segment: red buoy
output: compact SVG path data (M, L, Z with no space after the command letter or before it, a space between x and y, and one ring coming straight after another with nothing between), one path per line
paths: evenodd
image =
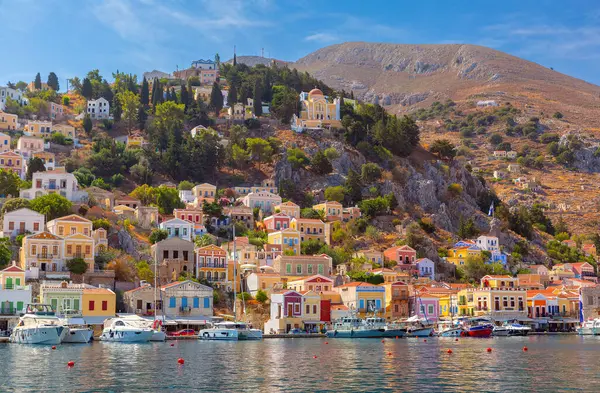
M185 362L183 358L178 358L177 362L179 363L177 364L183 365Z
M427 342L427 339L422 340L425 342Z
M393 354L390 352L388 352L388 356L391 356Z
M170 346L173 347L174 347L174 343L171 343Z
M452 354L454 352L450 349L448 349L447 352L448 354Z
M456 337L455 341L459 341L458 337L457 339Z
M398 339L400 337L396 336L395 335L395 339Z
M526 347L523 347L523 351L528 351L528 347L524 346Z
M386 342L384 341L386 340L381 340L382 343Z
M56 350L56 346L52 346L51 348L52 350Z
M315 359L317 359L317 356L315 355L312 357Z
M69 368L74 366L75 364L75 362L73 361L69 361L67 364L67 365Z
M490 352L492 352L492 348L488 347L487 350L488 354Z

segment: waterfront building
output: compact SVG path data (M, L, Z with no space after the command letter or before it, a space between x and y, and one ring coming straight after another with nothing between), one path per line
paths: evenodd
M26 270L43 271L43 272L50 271L55 272L65 270L64 259L64 239L49 232L43 231L36 234L25 236L22 241L22 245L20 249L19 258L21 268Z
M415 300L413 303L413 315L417 316L421 319L426 321L430 323L434 323L439 319L440 301L439 297L428 293L423 291L423 292L416 291Z
M196 254L196 270L197 278L207 280L208 282L220 287L233 289L232 281L233 275L233 261L228 261L227 253L223 248L213 245L209 245L195 250ZM236 280L236 287L239 286L239 280Z
M315 275L294 279L296 278L292 278L288 279L287 284L287 288L293 290L300 292L307 291L313 291L317 293L328 291L332 291L334 287L334 281L327 277L319 274Z
M385 315L393 320L410 317L410 289L408 284L400 281L397 281L392 283L384 283L380 285L385 287L386 298L385 303Z
M291 290L285 289L271 294L270 315L270 319L264 324L264 331L266 334L273 333L287 333L293 329L303 327L302 314L302 307L303 299L301 293Z
M186 281L174 282L161 287L162 296L164 303L164 312L167 317L185 316L196 317L202 316L207 317L212 317L213 313L213 288L187 279Z
M3 217L2 234L3 237L14 237L20 234L30 233L34 234L43 231L45 227L45 216L37 212L27 208L22 208L5 213Z
M364 317L375 312L380 312L384 311L386 298L386 288L383 286L370 284L365 282L352 282L333 288L341 295L342 303L352 311L356 311L360 317Z
M487 316L492 318L497 321L503 321L526 318L527 314L526 302L527 294L525 290L513 288L491 288L474 288L464 289L458 292L459 306L459 315L472 316Z
M16 320L16 316L25 312L26 307L32 300L32 290L30 285L26 285L25 271L19 267L13 264L0 271L0 331L6 331L10 321L12 326Z
M58 283L47 281L40 283L40 303L50 304L57 314L64 314L68 311L80 313L84 319L94 320L96 324L101 324L106 318L115 316L116 306L116 296L114 292L107 288L97 287L87 284L75 284L65 281Z
M178 237L173 237L157 242L151 246L151 254L154 262L150 267L154 272L156 264L158 267L158 272L155 272L159 285L164 285L173 281L177 281L180 276L194 273L194 243L190 241L182 239Z

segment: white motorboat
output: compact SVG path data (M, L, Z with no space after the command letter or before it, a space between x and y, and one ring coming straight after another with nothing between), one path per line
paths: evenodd
M531 331L531 327L523 325L520 324L515 322L516 323L509 324L505 324L504 328L505 327L507 328L509 332L509 336L525 336Z
M158 318L153 321L149 320L142 317L134 314L130 314L126 315L120 314L118 318L127 319L132 326L143 328L147 328L152 329L153 333L149 341L156 342L162 342L166 341L166 332L162 328L162 323Z
M233 326L227 325L224 323L215 323L212 327L205 329L200 330L198 337L205 340L232 341L236 341L239 340L239 333L237 329Z
M493 329L492 335L495 336L509 336L510 334L510 330L505 326L495 326Z
M115 342L134 343L148 342L155 332L149 327L140 326L139 321L131 320L127 318L118 318L107 319L104 324L104 328L101 336L100 337L101 341Z
M51 306L39 304L29 304L26 313L21 317L18 325L14 328L10 337L10 342L14 343L29 344L36 344L57 345L62 342L68 330L56 316Z
M62 342L65 343L88 343L92 340L93 332L90 328L73 326L67 326L68 331L64 338Z
M262 330L258 329L254 329L250 327L244 322L222 322L218 324L222 327L229 328L235 328L238 332L238 340L262 340L263 336Z
M594 328L596 320L589 320L582 322L580 326L576 329L579 335L594 335Z

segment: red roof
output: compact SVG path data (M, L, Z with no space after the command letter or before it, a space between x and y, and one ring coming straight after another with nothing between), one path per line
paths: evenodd
M11 265L0 272L24 272L24 270L19 267L15 265Z

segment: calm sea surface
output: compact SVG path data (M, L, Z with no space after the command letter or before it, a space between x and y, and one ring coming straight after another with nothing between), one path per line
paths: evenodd
M180 392L203 391L226 392L304 392L325 391L362 392L545 392L568 391L600 392L600 337L557 336L547 337L532 336L523 338L507 337L484 339L462 338L457 342L452 338L402 339L373 340L315 339L270 339L259 342L217 342L187 341L141 344L95 343L87 345L60 345L56 351L47 346L0 344L0 392L128 392L132 391L155 392ZM77 363L70 370L66 365L70 359ZM176 364L179 357L185 358L185 366ZM530 350L522 352L525 345ZM494 350L488 354L486 347Z

